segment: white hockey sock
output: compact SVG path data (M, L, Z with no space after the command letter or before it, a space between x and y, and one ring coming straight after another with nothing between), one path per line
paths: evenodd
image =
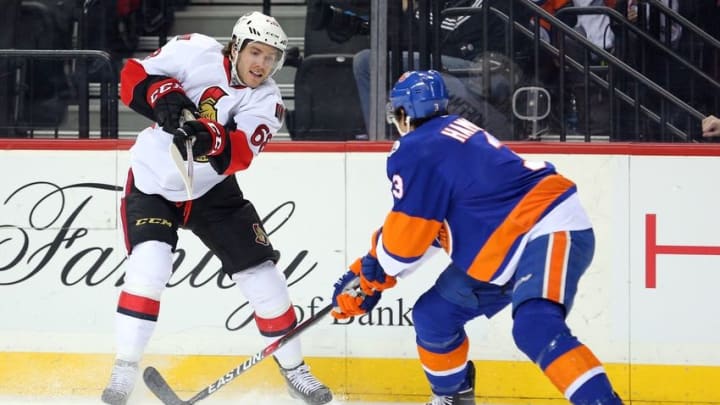
M121 359L126 361L139 362L152 335L157 322L135 318L117 312L115 316L116 338L116 358Z
M159 313L160 297L172 273L172 249L170 245L164 242L156 241L146 241L135 246L126 263L125 284L119 298L118 307L115 316L115 325L117 358L128 361L139 361L154 331Z
M258 317L273 321L282 318L289 319L285 316L290 311L294 311L290 299L285 276L275 265L272 261L267 261L254 267L239 272L232 275L232 279L249 302ZM274 353L275 356L283 368L293 368L302 363L301 341L297 338L288 342ZM281 337L280 336L263 338L268 345ZM285 323L281 320L280 324Z
M284 346L277 350L274 354L281 366L286 369L291 369L296 367L302 363L303 359L300 340L296 338L289 341ZM270 344L280 337L272 339L270 338L265 338L266 343Z

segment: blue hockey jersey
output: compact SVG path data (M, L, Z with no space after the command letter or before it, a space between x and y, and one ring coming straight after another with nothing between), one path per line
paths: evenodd
M466 119L452 115L432 119L406 135L395 143L387 161L387 172L394 201L392 209L385 219L377 244L376 253L384 270L391 275L399 275L415 267L433 244L439 243L456 265L476 279L503 285L513 276L522 247L535 237L561 230L578 230L591 228L591 224L579 200L574 183L556 172L555 167L548 162L527 161L485 131Z

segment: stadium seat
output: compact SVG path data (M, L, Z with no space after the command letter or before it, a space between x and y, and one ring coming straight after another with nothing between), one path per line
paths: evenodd
M295 111L288 111L286 124L291 138L295 140L329 140L342 141L356 139L357 135L365 133L362 111L360 106L352 68L353 64L353 54L315 54L304 58L296 73L294 82L295 92Z

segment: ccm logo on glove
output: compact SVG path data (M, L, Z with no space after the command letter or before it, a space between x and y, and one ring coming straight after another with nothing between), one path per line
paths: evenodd
M166 132L171 133L181 126L181 120L184 110L190 111L194 117L199 117L196 105L186 95L180 83L176 79L169 78L158 82L151 85L147 94L147 101L153 110L153 116L155 120Z
M219 125L216 121L202 119L201 120L210 130L214 139L214 144L209 153L209 155L215 155L219 153L222 149L224 138L224 127L222 131L218 126Z
M154 108L158 99L163 96L171 92L184 92L184 91L180 83L176 80L172 79L169 79L164 81L156 83L150 90L150 93L148 99L149 104Z
M192 140L192 150L194 156L213 156L221 154L225 148L227 137L225 128L219 122L203 118L197 120L187 121L184 125L173 132L173 141L182 156L186 156L186 140Z

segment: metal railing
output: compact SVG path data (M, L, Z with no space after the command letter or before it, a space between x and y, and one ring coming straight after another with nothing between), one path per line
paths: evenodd
M117 138L119 131L119 81L117 60L103 50L87 50L90 35L101 35L107 22L104 13L100 13L98 18L89 21L88 11L93 7L104 7L99 0L80 0L74 15L77 26L71 49L47 50L0 49L0 59L3 77L11 91L0 102L0 107L5 108L1 113L8 117L7 122L3 121L2 136L43 137L68 137L67 122L49 124L37 122L37 115L27 114L23 117L18 110L21 105L37 107L32 98L34 84L29 73L42 60L51 60L53 65L57 62L65 72L65 78L69 84L68 98L62 100L64 107L71 106L70 113L77 111L77 122L73 119L71 127L78 128L78 137L83 138L98 137L105 138ZM254 0L245 3L260 6L265 14L271 14L273 7L307 4L305 0ZM34 11L47 27L52 27L52 11L40 3L29 1L24 3ZM140 37L143 47L154 50L166 42L168 32L160 31L158 36ZM205 5L226 3L230 5L241 4L239 0L220 1L209 0L195 3ZM283 97L294 98L292 85L281 86ZM165 15L173 9L170 0L162 0L161 4ZM290 43L302 47L303 37L292 37ZM90 113L99 107L98 116ZM96 125L95 116L99 121L99 129ZM77 110L71 108L77 105Z
M622 14L615 10L607 7L569 7L558 10L555 16L561 19L568 15L578 16L583 15L603 15L609 17L611 24L616 35L615 51L613 53L621 60L640 72L645 74L648 63L647 58L647 53L654 49L662 59L666 74L656 78L644 75L659 84L665 89L670 89L671 79L678 80L669 76L671 65L675 68L680 67L685 69L682 73L683 84L687 86L690 90L686 97L678 93L672 94L697 110L702 104L698 96L698 86L706 92L713 93L716 105L720 97L720 83L668 46L626 19ZM632 62L630 48L638 50L639 60ZM629 34L633 35L632 39Z
M620 114L619 107L623 104L632 109L632 124L626 129L632 129L634 134L625 138L629 140L694 141L699 129L703 114L614 55L592 43L579 33L556 17L527 0L510 0L510 21L517 5L531 12L534 17L544 19L550 23L555 35L556 45L540 40L538 23L532 26L532 31L518 22L514 22L514 30L510 31L509 23L507 29L508 45L512 48L514 31L532 40L536 76L541 58L541 49L556 58L560 65L558 71L560 95L569 90L566 75L568 70L582 74L585 106L589 106L588 92L591 84L599 87L607 92L610 112L610 140L618 140ZM582 47L582 61L577 61L567 54L567 42L568 38ZM565 106L565 98L560 96L558 110L560 122L564 122ZM584 131L584 141L590 141L589 118L590 114L585 114ZM592 64L606 64L606 73L602 76L591 69ZM655 124L656 128L648 129L660 133L648 135L646 130L642 138L643 122ZM671 121L670 106L685 117L681 120ZM619 13L614 10L603 7L593 10L617 17ZM561 126L560 141L566 141L566 128ZM443 14L458 13L464 12L457 9ZM476 9L467 12L486 12ZM494 10L495 14L501 14L498 10Z
M430 15L439 15L440 9L440 2L427 0L407 1L407 9L403 10L400 1L378 0L373 2L370 11L371 64L369 116L369 123L368 134L371 140L383 140L390 139L391 127L387 125L385 118L385 108L389 86L397 79L405 68L402 63L404 52L408 55L418 54L418 62L417 67L413 57L407 57L407 63L408 69L429 69L433 53L440 52L430 46L432 32L427 24L420 24L419 29L415 33L413 20L418 16L419 21L429 21Z
M675 24L683 30L680 39L682 54L691 65L696 67L717 81L720 80L720 41L707 33L691 21L658 0L638 0L638 25L648 29L649 33L670 48L672 31L666 28L663 32L660 28L661 24L660 20L664 19L665 26L670 27ZM716 92L707 107L714 112L720 111L720 93Z
M528 0L508 0L505 12L493 7L439 9L438 2L420 0L414 15L427 18L419 30L432 30L425 41L418 41L416 50L411 42L405 49L409 52L417 51L420 55L418 68L430 67L441 70L441 48L432 44L440 44L440 24L429 24L430 15L440 15L442 21L450 17L482 13L483 41L483 51L488 49L488 21L490 15L505 22L505 55L515 56L516 39L529 40L531 60L527 65L532 66L529 70L531 85L542 85L539 74L541 64L551 60L559 65L557 69L558 82L557 112L560 122L564 123L566 107L564 94L568 91L567 73L582 75L581 85L585 107L590 105L588 93L590 87L594 86L607 94L612 125L608 128L610 140L620 140L620 130L627 131L623 140L648 141L692 142L698 138L700 123L705 116L686 102L649 79L639 71L609 52L596 46L579 33L559 19ZM375 111L375 118L371 113L371 122L378 125L370 131L374 139L387 139L387 126L378 119L386 101L388 85L382 86L382 77L374 81L373 88L371 95L371 112ZM384 72L388 72L390 81L396 80L398 72L389 68L399 59L389 46L390 52L374 52L376 61L382 61L382 53L390 56L385 66L375 65L379 76ZM528 16L536 21L543 20L549 23L557 41L553 43L540 39L540 24L533 24L525 20ZM592 141L589 120L590 114L585 114L581 127L584 141ZM571 41L579 46L581 53L580 58L569 56L566 41ZM482 75L484 95L489 93L490 75ZM483 58L482 65L477 68L484 72L489 72L489 58ZM568 140L565 126L561 125L558 139L562 141ZM619 13L607 8L601 12L617 17ZM622 129L619 124L621 118L632 121ZM512 130L515 137L518 120L512 120ZM602 71L594 68L595 64L604 64ZM509 76L515 78L512 63ZM513 82L511 92L516 89ZM371 28L376 25L374 19Z
M15 99L14 116L18 117L18 109L23 102L32 102L33 82L25 79L27 67L35 61L44 60L56 60L69 62L67 66L71 70L70 74L76 79L76 89L75 102L79 107L79 138L90 138L89 109L89 86L90 82L87 67L90 62L98 62L102 68L100 84L100 138L117 138L118 130L118 79L110 57L106 52L91 50L34 50L0 49L0 60L8 60L17 72L14 95ZM31 137L35 126L32 122L21 122L16 120L14 129L27 130ZM57 127L55 133L57 137Z

